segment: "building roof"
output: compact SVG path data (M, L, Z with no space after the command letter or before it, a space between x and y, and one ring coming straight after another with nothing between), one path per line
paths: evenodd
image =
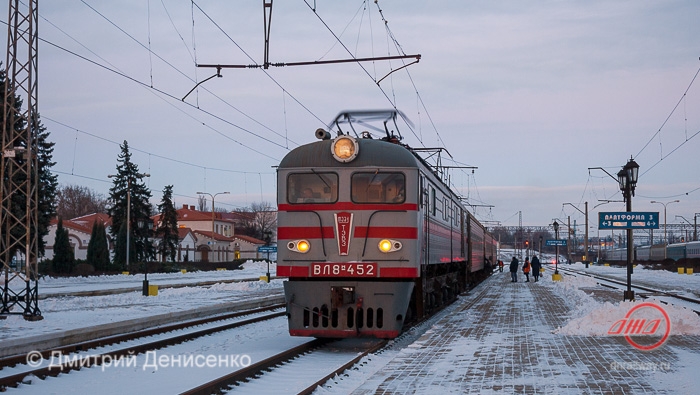
M237 223L255 221L257 213L253 212L248 212L232 211L234 212L220 213L222 218L231 220Z
M212 222L212 211L206 212L194 210L194 206L183 205L183 208L176 210L178 215L178 221L201 221ZM221 215L227 213L214 212L215 221L223 222L234 223L234 221L230 219L224 217Z
M262 240L250 236L242 235L236 235L231 238L233 239L238 239L254 244L264 245L266 242Z
M70 219L71 222L77 223L90 228L91 229L94 222L100 222L106 227L112 226L112 219L108 214L104 213L93 213Z
M92 231L92 222L89 227L84 225L81 223L75 222L71 220L63 220L61 225L65 228L91 235ZM58 218L53 218L50 223L50 226L57 226L58 222Z
M233 237L229 237L216 233L214 233L214 235L213 240L217 241L230 242L234 240L234 238ZM209 231L196 230L192 232L196 235L199 235L212 239L212 233L213 232Z
M179 240L183 240L188 234L192 234L192 236L196 243L197 237L195 233L193 232L191 228L185 227L181 227L183 228L178 228L178 236Z

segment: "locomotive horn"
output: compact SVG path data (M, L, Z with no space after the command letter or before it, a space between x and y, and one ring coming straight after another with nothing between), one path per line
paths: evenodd
M329 132L321 128L317 129L315 132L316 139L317 138L321 140L326 140L331 138L331 136Z

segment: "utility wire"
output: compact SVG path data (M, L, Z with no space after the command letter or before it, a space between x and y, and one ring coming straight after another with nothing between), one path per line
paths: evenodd
M137 148L130 144L129 149L134 152L138 152L161 159L177 163L202 169L207 169L230 173L243 174L257 174L261 172L250 172L228 169L216 168L195 164L190 162L172 158L157 154ZM118 146L122 145L119 142L79 129L49 117L42 116L42 119L50 121L69 129L74 130L78 133L86 135ZM271 172L266 174L275 174ZM76 140L77 142L77 135Z

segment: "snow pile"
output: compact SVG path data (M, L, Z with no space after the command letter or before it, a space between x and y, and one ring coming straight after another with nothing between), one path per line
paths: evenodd
M596 301L589 295L579 289L595 286L595 280L582 276L566 276L562 282L552 283L554 287L560 288L556 291L562 295L569 304L575 304L575 309L572 315L572 319L564 326L556 329L552 333L566 335L597 336L608 336L610 331L615 332L618 328L614 325L623 325L620 321L627 317L631 309L643 303L652 303L659 308L647 307L638 308L631 318L651 320L662 317L660 310L666 311L671 322L671 335L700 335L700 317L690 309L678 306L662 304L652 300L640 301L623 301L614 304L609 302L601 303Z

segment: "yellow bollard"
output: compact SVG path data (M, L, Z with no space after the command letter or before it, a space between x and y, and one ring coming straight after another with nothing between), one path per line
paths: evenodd
M184 274L188 273L187 272L187 270L185 269L181 269L181 273Z
M609 263L605 263L604 266L608 266L609 267L610 266Z
M686 268L686 274L688 274L692 275L694 270L694 268L692 267L688 268Z
M562 275L558 273L554 273L556 274L552 274L552 281L561 281L562 279Z
M259 277L260 281L263 281L269 283L269 278L265 275Z
M228 269L224 268L216 268L217 271L225 271Z
M129 275L129 271L124 271L120 274L125 275Z
M148 288L148 296L158 296L158 285L149 285Z
M678 270L678 274L684 274L685 272L685 268L683 267L678 267L677 270Z

